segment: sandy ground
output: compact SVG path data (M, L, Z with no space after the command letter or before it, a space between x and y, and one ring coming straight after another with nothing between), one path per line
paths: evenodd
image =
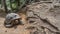
M4 22L5 18L1 17L0 18L0 34L29 34L30 32L30 31L25 29L27 25L27 24L22 25L18 25L17 28L13 27L14 28L8 28L4 27ZM24 22L24 17L25 19L24 15L22 17Z

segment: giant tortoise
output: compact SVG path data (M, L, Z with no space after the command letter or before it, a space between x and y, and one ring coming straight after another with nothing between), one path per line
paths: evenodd
M18 24L21 24L21 18L18 14L14 13L8 13L6 16L4 23L4 26L7 27L11 27Z

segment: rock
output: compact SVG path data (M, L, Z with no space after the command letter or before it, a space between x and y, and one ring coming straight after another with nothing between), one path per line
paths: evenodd
M34 4L26 6L30 9L27 9L27 17L29 17L28 20L29 24L31 20L32 24L34 22L33 26L34 25L38 25L38 27L43 26L43 27L48 29L50 32L53 31L52 34L53 32L56 33L58 31L60 31L60 22L59 24L60 20L60 17L59 19L60 16L59 17L60 14L59 10L60 12L60 8L56 7L58 8L54 7L55 6L51 3L52 4L44 3L40 3L38 4ZM36 23L35 24L35 22L36 22Z

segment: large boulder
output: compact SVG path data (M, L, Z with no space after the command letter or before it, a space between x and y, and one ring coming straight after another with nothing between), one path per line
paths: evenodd
M59 19L60 15L60 10L59 6L55 7L55 6L57 6L52 3L42 3L38 2L40 3L33 3L32 5L28 5L27 8L27 15L26 13L28 20L28 22L33 24L34 25L38 25L39 28L41 26L45 28L43 29L47 28L51 33L50 34L54 33L58 33L56 32L60 33L60 17ZM58 4L59 4L59 3L58 2Z

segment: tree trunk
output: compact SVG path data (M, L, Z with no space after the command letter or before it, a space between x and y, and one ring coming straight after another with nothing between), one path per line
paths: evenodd
M12 5L12 0L10 0L10 6L11 10L13 10Z
M20 1L18 0L18 6L20 6Z
M6 13L8 13L7 7L6 4L6 0L1 0L2 2L2 7L4 7Z

